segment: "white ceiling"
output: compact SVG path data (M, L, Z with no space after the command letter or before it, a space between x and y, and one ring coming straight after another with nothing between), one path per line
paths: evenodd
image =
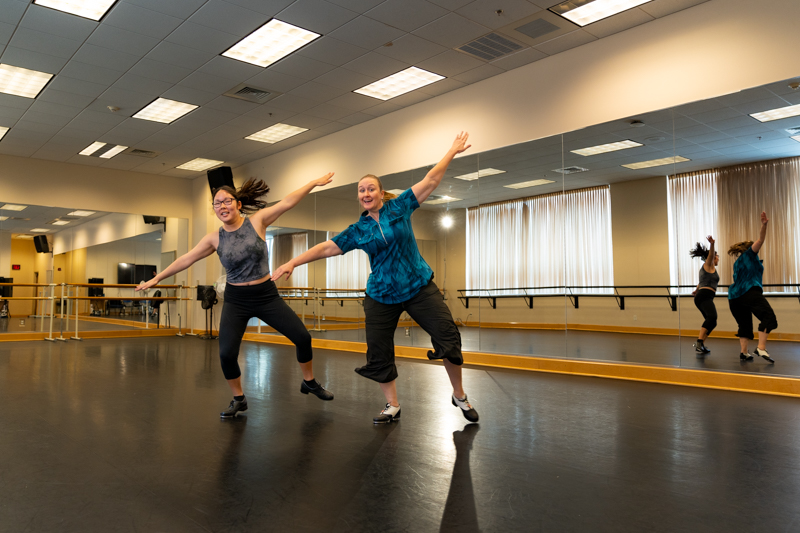
M98 212L86 217L76 217L67 215L75 209L28 205L23 211L15 211L0 209L0 217L10 217L5 220L0 220L0 232L8 232L14 234L23 234L34 235L29 231L35 228L48 229L49 231L41 234L51 235L61 231L68 230L89 221L105 216L107 212ZM70 224L58 226L47 224L56 219L67 220ZM5 205L2 196L0 196L0 206Z
M800 89L791 89L788 83L799 79L782 81L716 98L601 124L573 132L507 147L475 155L460 157L453 161L435 194L458 198L462 201L423 207L434 209L462 208L528 196L727 166L736 164L788 157L800 156L800 142L793 140L788 128L800 128L800 116L763 123L751 117L751 113L800 104ZM644 146L586 157L574 154L573 150L620 141L626 139L638 142ZM423 177L427 169L417 169L382 177L385 189L405 189ZM639 170L630 170L620 165L669 157L682 156L691 161ZM356 201L357 183L314 193L319 196ZM507 172L471 181L457 180L454 176L475 172L479 169L496 168ZM543 178L555 183L524 189L507 189L505 185ZM571 166L588 167L588 171L563 176L553 170ZM630 127L633 120L644 122L644 127Z
M593 24L488 63L454 50L472 39L539 13L556 2L545 0L119 0L99 23L20 0L0 0L0 62L56 75L35 100L0 93L0 126L12 128L0 142L0 153L5 154L189 178L199 173L174 168L196 157L220 160L235 167L481 80L706 1L702 0L657 0ZM222 52L273 17L321 34L322 38L265 69L220 56ZM355 89L413 65L444 75L447 79L385 102L351 92ZM129 117L158 96L202 106L169 126ZM155 159L123 154L109 160L77 155L95 140L160 153ZM243 138L279 121L310 129L306 132L272 146ZM221 96L242 82L284 94L261 105ZM108 106L121 108L115 113Z

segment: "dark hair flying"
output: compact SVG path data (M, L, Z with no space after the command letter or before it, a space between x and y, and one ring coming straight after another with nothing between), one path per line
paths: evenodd
M709 249L699 242L697 242L694 248L690 249L690 256L696 258L701 258L704 262L708 257L709 253Z
M228 193L243 205L241 209L242 213L252 214L266 207L268 202L258 199L268 193L270 189L262 180L251 177L237 190L227 185L214 189L212 193L212 202L219 191L224 191Z

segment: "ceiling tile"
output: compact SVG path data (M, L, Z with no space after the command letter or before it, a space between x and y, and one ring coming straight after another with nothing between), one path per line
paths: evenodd
M69 92L65 92L54 89L51 83L37 98L38 101L42 101L60 104L70 106L74 108L82 109L89 105L94 100L94 96L89 96L81 95Z
M123 0L126 2L134 5L178 18L185 18L189 16L202 6L208 0L171 0L167 2L163 0Z
M417 36L427 39L448 48L452 48L460 46L472 40L489 32L489 28L471 21L455 13L451 13L413 32Z
M367 17L406 31L411 32L449 13L448 10L425 0L388 0L365 13Z
M267 22L270 18L261 13L220 0L209 0L188 19L189 23L194 23L220 31L242 37L246 36Z
M326 85L312 81L310 81L288 92L288 94L305 98L321 103L346 93L346 89Z
M469 84L477 82L494 76L504 72L504 70L489 64L484 64L481 66L453 77L456 80Z
M142 141L152 134L142 130L130 128L126 128L123 124L110 130L103 135L103 142L131 147L135 147Z
M375 20L360 15L359 17L349 22L337 30L331 33L330 36L341 41L366 49L374 49L402 36L406 32Z
M594 36L583 30L576 30L576 31L563 35L536 46L535 48L549 55L554 55L562 52L588 43L598 39Z
M707 0L655 0L639 6L639 8L655 18L663 17L681 10L706 2Z
M73 57L73 61L75 61L123 72L128 70L139 60L141 56L103 48L90 44L84 44Z
M71 123L67 126L61 129L50 141L48 145L56 145L70 147L75 155L92 143L98 140L99 136L110 128L84 122L80 123L76 126Z
M9 45L5 49L1 57L0 61L6 64L53 74L57 73L69 62L68 58L59 57L14 47Z
M10 131L0 143L0 154L11 155L21 157L31 157L44 143L32 143L31 141L23 139L15 139L10 137Z
M204 105L204 107L228 112L238 116L249 112L257 108L260 104L225 96L219 96L219 97Z
M87 109L111 113L106 107L111 106L120 108L119 114L127 116L131 116L156 99L157 95L128 90L117 86L112 86L97 98Z
M445 80L440 80L434 83L418 89L420 92L434 96L436 96L464 87L466 83L453 79L443 79Z
M12 36L16 28L17 27L13 25L5 22L0 22L0 45L4 45L8 43Z
M271 69L268 69L246 80L247 85L251 85L272 91L276 91L281 93L285 93L301 85L309 80L292 76L275 71Z
M147 78L129 73L125 74L110 87L116 89L122 89L129 90L156 97L172 87L172 83Z
M362 111L366 114L376 117L384 115L401 109L401 106L388 101L382 102L376 99L377 104Z
M744 114L748 114L784 107L790 105L784 98L775 96L770 98L757 100L744 103L735 106L735 109ZM746 118L751 119L751 116Z
M195 69L206 63L218 54L214 52L207 52L165 41L162 41L144 58L163 63L180 66L182 68L191 69Z
M311 108L316 106L317 102L293 95L284 94L269 102L270 108L275 108L286 111L292 111L295 113L301 113L306 111Z
M391 42L393 46L379 46L373 51L375 52L412 65L430 58L448 50L447 48L411 34L407 34Z
M33 99L27 98L19 96L0 93L0 109L8 108L13 109L27 109L36 101Z
M503 27L541 11L542 9L526 0L502 0L502 2L495 0L476 0L457 10L457 13L475 22L490 28L495 29ZM502 10L501 14L496 13L498 9Z
M146 58L142 59L128 71L128 75L132 75L173 84L177 83L183 79L191 73L193 69L178 67L180 66L160 62Z
M654 18L638 8L633 8L618 14L596 22L583 27L584 31L599 38L603 38L650 21Z
M27 120L21 120L16 124L14 125L14 129L19 129L32 131L51 136L55 135L61 130L63 126L59 124L54 124L39 122L35 122Z
M474 0L430 0L432 3L449 10L456 10L461 8L471 3Z
M323 35L328 34L356 17L357 13L323 0L298 0L291 5L277 14L275 18L313 32Z
M378 79L397 73L409 67L409 64L378 54L374 52L370 52L344 65L345 69Z
M59 76L65 76L73 79L86 81L107 86L113 83L122 76L122 72L80 62L72 59L63 69Z
M18 109L0 106L0 126L11 127L23 116L26 109Z
M255 145L251 140L244 139L242 138L211 151L203 156L211 159L227 161L252 153L260 149L260 147Z
M199 71L228 79L233 81L232 85L235 85L264 71L264 68L226 57L220 56L216 56L200 68Z
M323 135L328 135L333 133L350 127L350 125L337 122L329 122L329 123L319 127L313 130Z
M515 53L509 56L504 57L492 62L492 65L502 68L506 70L511 70L531 63L542 59L549 56L543 52L534 48L529 48Z
M72 157L76 152L70 148L52 144L53 143L49 142L36 151L32 156L37 159L41 159L55 161L65 161Z
M53 35L82 42L98 27L98 22L69 14L56 10L36 5L31 2L20 22L20 26L33 29Z
M742 116L719 121L710 122L706 125L720 131L734 131L740 128L756 125L757 122L752 117L746 116Z
M377 105L380 101L374 98L352 92L348 92L331 100L327 103L354 111L362 111L370 107Z
M337 66L341 65L360 56L369 52L369 50L328 36L324 36L309 44L296 52L297 54Z
M230 79L217 76L200 71L196 71L182 80L178 85L214 93L218 95L222 94L234 87L237 84Z
M305 79L313 79L334 69L334 65L320 61L298 54L292 54L269 66L269 70Z
M377 81L378 77L369 76L343 68L338 68L317 78L315 81L351 91Z
M347 124L349 126L356 125L376 118L365 113L357 112L355 113L341 118L337 121Z
M15 0L5 0L2 4L2 9L0 9L0 22L2 22L16 26L24 15L26 9L30 3L29 1Z
M331 121L328 119L322 118L306 114L297 114L291 118L291 124L298 127L310 129L314 129L319 127Z
M225 0L229 3L255 11L266 16L265 20L275 16L279 12L292 4L296 0L270 0L268 3L263 0Z
M54 125L63 127L71 121L73 117L56 114L49 111L38 111L28 110L23 116L24 121L38 122L40 123ZM10 131L15 131L13 127ZM48 104L48 102L44 102L44 104ZM57 105L55 104L49 104L51 105Z
M165 38L165 41L173 43L214 54L220 54L241 40L241 36L216 30L211 28L190 22L185 22L176 29Z
M86 42L102 48L106 48L141 56L145 55L151 51L160 41L158 39L118 28L101 24L92 34Z
M289 111L282 111L273 108L271 118L266 112L263 117L246 115L235 118L227 123L228 126L232 127L241 128L243 138L257 131L264 129L270 125L278 122L282 122L296 113Z
M454 76L483 65L484 62L462 53L447 49L444 53L415 65L420 68L447 77Z
M385 0L328 0L329 2L359 13L363 13L383 2Z
M191 114L194 121L204 121L212 124L216 126L223 125L229 121L240 116L237 114L226 111L203 106L195 110Z
M57 57L69 59L80 48L82 41L65 38L45 33L35 30L29 28L19 27L10 42L10 45L15 47L29 50Z
M314 107L305 111L305 113L309 115L334 121L346 116L353 114L351 110L344 108L327 104Z
M160 96L182 102L200 106L204 105L219 96L219 93L214 93L181 85L177 85L166 91Z
M125 2L118 2L111 11L103 20L103 24L106 24L159 39L163 39L179 26L184 20Z

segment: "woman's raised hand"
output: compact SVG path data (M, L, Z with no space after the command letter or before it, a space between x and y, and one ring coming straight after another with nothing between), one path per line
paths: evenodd
M331 183L334 172L331 172L318 179L312 181L314 187L320 187L328 184Z
M760 216L760 218L762 225L766 225L768 222L769 221L765 212L762 212Z
M288 263L287 264L282 265L275 270L272 275L271 280L273 281L277 281L282 278L285 274L287 280L291 275L293 273L294 267Z
M712 245L715 244L715 240L710 234L707 238L708 242Z
M467 132L462 132L458 134L452 145L451 149L460 154L472 146L466 144L469 136Z

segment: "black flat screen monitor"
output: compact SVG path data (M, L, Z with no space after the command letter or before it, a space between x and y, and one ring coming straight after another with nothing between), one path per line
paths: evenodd
M140 265L136 264L138 265L134 265L134 283L139 283L148 281L155 277L156 271L156 265Z
M104 296L103 289L102 287L89 287L88 292L88 296L93 297L100 297ZM89 284L103 284L105 279L101 278L89 278L88 281Z
M2 286L0 289L0 297L7 298L13 297L13 287L9 286ZM13 283L13 278L0 277L0 283Z
M117 284L134 284L134 269L135 265L130 263L119 263L117 271Z

